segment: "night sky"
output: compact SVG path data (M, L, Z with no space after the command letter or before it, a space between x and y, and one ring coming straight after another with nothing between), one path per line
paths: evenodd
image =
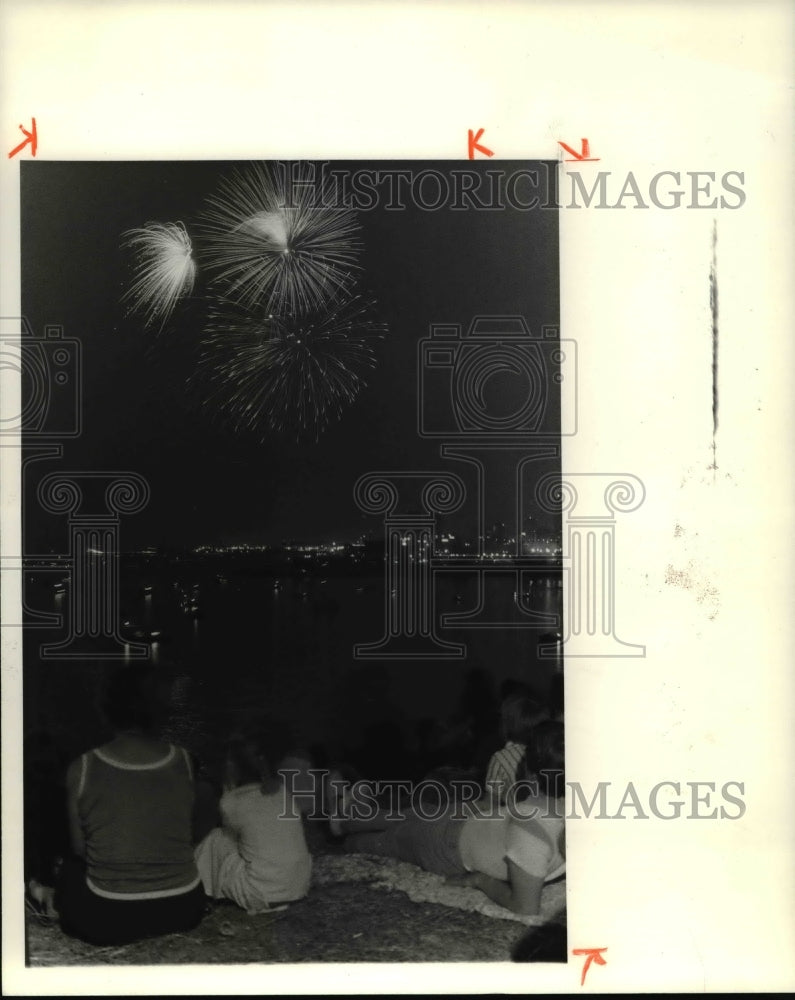
M22 166L22 306L35 335L42 335L45 324L62 324L65 337L80 339L83 353L82 436L65 442L63 461L34 463L26 481L27 552L65 549L64 521L36 510L33 488L39 475L56 470L131 470L147 478L153 492L148 507L122 523L122 547L277 542L284 540L350 539L365 530L379 531L378 519L360 514L352 499L353 484L362 473L384 470L448 470L475 484L465 465L439 457L439 442L420 439L417 432L417 345L432 323L461 323L465 329L475 315L523 315L535 336L543 325L559 322L558 215L552 210L388 210L383 205L358 213L364 243L362 284L378 299L378 318L388 324L390 333L377 348L379 363L354 403L318 439L297 442L292 434L269 432L264 439L233 431L186 389L207 312L200 281L193 299L178 308L163 333L147 330L120 300L130 280L130 257L121 247L121 233L150 221L183 222L192 235L206 199L234 166L226 162L23 162ZM393 167L449 171L461 162L371 163L337 163L334 168ZM489 389L496 402L517 387L497 377ZM449 527L466 532L470 512L466 508ZM530 168L539 164L501 161L502 170ZM559 467L554 461L538 463L539 474ZM552 529L556 522L548 516L537 524ZM472 163L469 169L488 169L488 164Z

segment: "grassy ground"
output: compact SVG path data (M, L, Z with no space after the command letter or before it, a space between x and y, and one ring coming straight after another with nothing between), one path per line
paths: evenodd
M509 961L512 948L529 932L523 925L431 903L412 903L403 892L371 889L362 884L344 883L314 888L308 898L279 913L250 917L233 905L218 904L195 931L113 948L96 948L66 937L57 926L40 926L34 919L28 922L28 950L30 966L69 966L118 964L143 965L195 963L212 964L332 962L354 962Z
M308 897L284 911L252 917L231 903L218 902L196 930L119 947L98 948L65 936L57 924L42 925L33 917L27 916L27 960L30 967L114 965L292 963L323 962L470 962L509 961L516 946L526 953L530 929L522 924L432 902L414 902L401 890L371 887L361 882L343 880L313 885ZM309 845L314 855L340 855L341 848L327 844L318 829L308 828Z

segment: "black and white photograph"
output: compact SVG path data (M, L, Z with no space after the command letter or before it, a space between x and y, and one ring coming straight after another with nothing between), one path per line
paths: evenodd
M0 7L0 584L3 994L8 996L701 993L786 992L793 987L792 613L793 293L792 5L776 0L698 4L456 0L243 2L7 0Z
M575 345L560 340L557 175L555 161L504 162L498 168L437 162L256 161L228 162L24 163L21 173L22 330L17 331L22 377L24 584L24 835L28 961L32 966L116 963L566 961L561 469L561 435L575 432L576 412L561 412L561 382L576 377Z

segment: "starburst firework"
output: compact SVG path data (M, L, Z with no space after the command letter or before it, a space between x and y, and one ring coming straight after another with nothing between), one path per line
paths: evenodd
M339 419L345 407L353 402L364 384L363 375L377 365L375 345L387 333L387 325L374 319L374 301L358 295L327 313L307 317L293 316L280 317L268 312L249 313L225 298L211 304L208 324L202 343L195 381L204 387L203 403L231 421L236 430L253 431L263 437L268 429L279 431L294 430L297 437L313 436L316 440L332 419Z
M200 227L206 249L205 262L224 287L226 297L244 307L258 306L268 312L304 315L327 307L347 294L358 275L359 228L354 211L336 206L337 194L335 184L317 178L311 164L295 164L255 165L245 171L238 170L222 182L218 195L210 196Z
M193 257L191 239L182 222L170 223L149 222L145 226L129 230L122 235L123 245L132 249L135 255L135 274L133 282L123 296L123 301L129 301L132 311L143 313L145 325L150 326L159 321L162 327L169 318L179 300L192 291L197 271L196 263Z

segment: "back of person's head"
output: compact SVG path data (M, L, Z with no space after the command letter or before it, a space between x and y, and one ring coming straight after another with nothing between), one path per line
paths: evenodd
M534 728L548 717L543 707L537 702L522 693L514 693L505 698L501 705L501 733L504 740L527 745L531 738Z
M102 712L115 732L133 730L150 733L155 730L165 707L163 693L159 684L156 668L149 664L124 666L112 674L107 683L102 700Z
M290 749L289 734L286 725L264 718L248 721L233 734L227 742L227 758L236 785L260 783L265 791L275 778L279 765Z
M560 722L548 720L542 722L535 727L527 747L524 764L524 774L519 776L526 778L537 777L540 793L553 797L559 797L564 794L565 766L564 726Z

